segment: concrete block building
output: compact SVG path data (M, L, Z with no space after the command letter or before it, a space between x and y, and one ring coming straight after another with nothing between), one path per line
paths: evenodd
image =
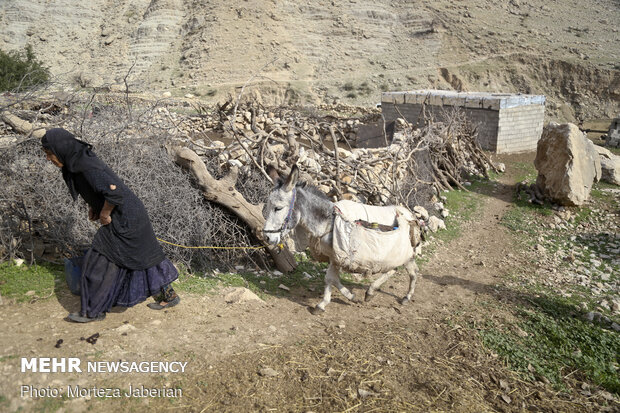
M441 121L452 108L460 108L472 123L478 126L478 141L482 148L497 153L512 153L536 150L538 140L541 136L544 122L545 96L538 95L507 94L475 92L461 92L438 90L417 90L415 91L391 92L382 92L381 107L385 121L389 122L401 117L415 125L420 126L424 124L423 108L437 120Z

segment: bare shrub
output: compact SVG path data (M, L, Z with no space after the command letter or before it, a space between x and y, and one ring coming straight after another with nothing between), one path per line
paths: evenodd
M57 168L46 160L38 139L32 139L0 151L0 178L4 184L0 188L0 239L2 243L3 258L20 256L25 258L46 253L64 252L66 254L76 254L87 246L96 229L88 222L88 210L82 201L74 203L70 202L70 196Z
M194 270L199 270L216 267L225 269L249 260L257 264L265 264L265 253L261 250L225 249L229 247L259 246L258 242L241 221L218 205L206 201L192 183L190 176L173 163L165 149L165 144L173 138L166 130L137 120L128 121L126 111L116 105L99 105L95 111L90 110L84 118L68 116L68 124L83 131L80 138L94 145L94 150L126 183L144 203L156 234L161 239L184 246L212 246L224 248L210 249L182 248L166 244L161 244L169 258ZM73 203L59 170L46 160L38 140L29 140L0 151L0 178L4 184L0 189L0 253L3 258L19 256L27 258L49 254L67 256L80 254L89 244L98 226L87 220L88 208L82 200ZM240 190L249 200L260 201L268 190L267 181L260 182L260 173L251 171L239 178ZM207 165L212 169L219 169L216 159L210 162L207 155ZM136 126L142 129L137 133Z

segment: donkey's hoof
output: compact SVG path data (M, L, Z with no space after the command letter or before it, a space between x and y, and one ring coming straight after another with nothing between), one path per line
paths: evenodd
M400 304L403 305L404 305L410 302L410 299L406 297L405 297L401 299Z
M321 314L325 312L325 310L317 306L313 307L311 307L310 310L311 314L316 315L317 315Z
M375 294L373 293L374 294L370 294L369 295L368 290L365 295L365 302L369 302L373 297L374 299Z

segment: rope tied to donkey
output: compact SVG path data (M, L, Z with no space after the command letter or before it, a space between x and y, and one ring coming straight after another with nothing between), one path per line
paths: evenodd
M239 246L187 246L170 242L160 238L156 237L157 240L163 243L174 246L179 248L190 249L223 249L228 250L237 249L254 250L258 250L268 248L267 246L261 246L255 247L247 246L249 247ZM280 250L284 249L284 244L280 242L277 246ZM92 224L96 227L96 223L92 222Z
M159 241L176 247L188 249L243 249L256 250L260 249L267 248L266 246L251 247L235 246L229 246L231 247L223 246L186 246L170 242L157 237Z

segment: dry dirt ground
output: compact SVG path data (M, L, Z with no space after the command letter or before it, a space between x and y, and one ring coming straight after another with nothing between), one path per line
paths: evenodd
M482 347L474 329L462 327L462 320L481 321L495 316L484 303L511 300L511 291L502 286L499 278L515 267L529 264L514 248L515 238L498 222L511 203L515 177L509 168L496 185L485 189L484 202L458 238L435 247L421 267L414 299L408 306L400 306L396 299L406 291L406 277L401 274L392 278L370 303L347 303L338 293L323 315L312 316L306 308L319 300L320 288L313 291L295 289L285 298L269 297L263 302L225 303L223 291L210 295L183 294L181 305L163 312L152 311L143 303L122 312L111 312L104 321L82 325L63 321L68 311L77 309L79 299L60 288L56 297L30 304L3 305L0 310L0 321L6 334L0 335L1 405L9 411L144 411L147 407L154 411L455 411L597 411L597 406L584 397L560 394L541 382L526 382L506 369L496 355ZM78 357L84 366L87 361L187 361L185 373L110 374L106 373L20 373L20 357ZM175 398L140 397L100 398L20 398L21 385L66 389L67 385L127 390L131 386L181 388L182 396ZM534 154L506 157L506 161L532 161ZM81 339L99 333L95 344ZM356 294L363 297L362 286L352 286Z

